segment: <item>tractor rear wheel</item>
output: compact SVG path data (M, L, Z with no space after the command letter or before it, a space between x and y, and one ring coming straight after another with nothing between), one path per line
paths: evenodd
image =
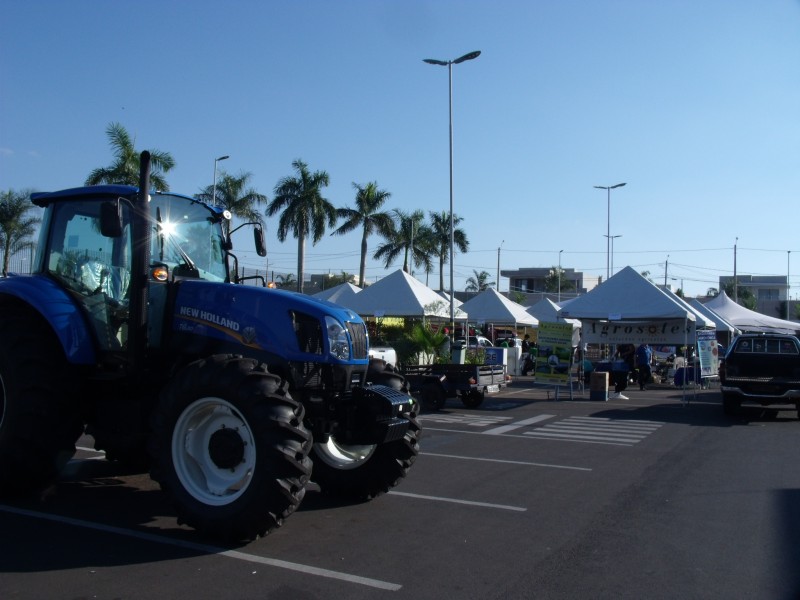
M304 496L311 469L308 455L312 441L311 435L303 425L304 407L290 397L283 382L255 360L232 355L218 355L189 364L176 375L163 391L154 418L150 448L152 463L151 475L172 498L177 508L178 520L214 537L232 540L248 540L265 535L279 526L298 507Z
M38 490L54 479L75 452L75 442L84 430L76 404L69 392L75 387L70 380L68 366L62 349L51 328L38 316L22 308L3 306L0 310L0 493L4 495L19 494Z

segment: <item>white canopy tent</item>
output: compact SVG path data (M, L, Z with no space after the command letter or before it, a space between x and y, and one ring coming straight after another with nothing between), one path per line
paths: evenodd
M573 326L572 345L577 346L580 342L580 334L581 324L581 320L561 317L558 313L561 308L558 304L545 297L531 307L526 308L526 312L534 316L540 322L564 322L569 323Z
M412 317L450 319L450 304L436 292L402 270L398 270L376 282L352 297L347 307L362 316L379 317ZM467 313L461 309L455 308L455 317L458 321L466 319Z
M330 288L316 293L312 297L319 299L326 300L340 305L346 307L350 308L350 300L357 294L361 292L362 289L348 282L346 282Z
M714 322L716 327L717 333L725 336L726 343L729 342L732 337L739 334L742 331L736 327L719 315L707 307L695 298L690 301L690 305L696 310Z
M587 343L613 344L646 342L651 345L674 345L694 342L697 314L686 304L677 302L657 286L628 266L588 293L572 300L558 312L560 317L581 319L582 327L582 340ZM704 327L708 322L702 321Z
M483 322L497 324L536 326L539 321L519 304L507 298L492 288L488 288L464 303L459 307L468 314L469 322Z
M767 332L797 334L800 329L800 323L768 316L748 309L740 305L728 297L724 291L717 296L703 305L742 331L749 332Z
M717 327L715 321L697 309L688 302L667 288L659 286L659 289L676 302L694 313L696 318L696 327L698 328L713 329Z

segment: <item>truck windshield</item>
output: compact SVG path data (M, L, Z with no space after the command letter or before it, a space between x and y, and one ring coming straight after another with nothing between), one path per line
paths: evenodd
M154 194L151 201L150 216L155 221L151 243L151 261L161 262L169 266L171 271L184 267L197 268L200 278L215 281L225 281L227 276L226 264L223 249L223 236L221 226L212 213L202 204L194 203L183 197L166 194Z

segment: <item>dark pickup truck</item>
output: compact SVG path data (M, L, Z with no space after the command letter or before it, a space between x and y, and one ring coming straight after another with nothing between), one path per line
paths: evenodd
M735 338L720 364L719 373L724 412L729 416L737 413L743 402L754 403L764 406L770 405L791 404L797 409L800 418L800 341L796 336L777 334L743 334Z
M423 407L438 410L444 406L448 397L460 396L463 405L469 408L476 408L482 403L486 394L496 392L509 383L505 365L481 364L433 364L431 365L407 366L400 371L406 380L413 395L421 400Z

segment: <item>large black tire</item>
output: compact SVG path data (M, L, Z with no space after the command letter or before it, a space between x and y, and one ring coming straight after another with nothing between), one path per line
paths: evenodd
M154 418L150 449L152 460L151 475L171 497L175 504L179 521L213 537L234 541L250 540L274 530L298 507L304 496L311 469L308 453L313 439L303 424L304 408L290 397L283 382L255 360L231 355L218 355L192 363L180 370L163 391Z
M70 378L68 365L62 349L51 328L37 315L23 308L4 306L0 308L0 495L11 496L39 490L51 482L75 453L75 443L83 430L76 402L69 394L75 387Z
M373 445L347 445L338 442L334 436L330 436L326 443L314 443L311 453L313 464L312 481L317 483L323 493L354 501L366 501L386 492L392 487L398 485L407 474L418 454L421 429L414 413L404 413L404 417L409 420L409 428L402 439L386 443Z
M419 414L419 402L415 402L412 412L402 414L409 422L409 428L403 438L387 443L371 445L351 445L340 443L333 434L326 442L314 443L311 454L314 465L311 479L318 484L323 493L354 501L366 501L386 492L401 482L418 456L421 428L415 417ZM403 377L390 366L384 367L373 360L368 373L368 382L383 385L408 393L408 387Z

